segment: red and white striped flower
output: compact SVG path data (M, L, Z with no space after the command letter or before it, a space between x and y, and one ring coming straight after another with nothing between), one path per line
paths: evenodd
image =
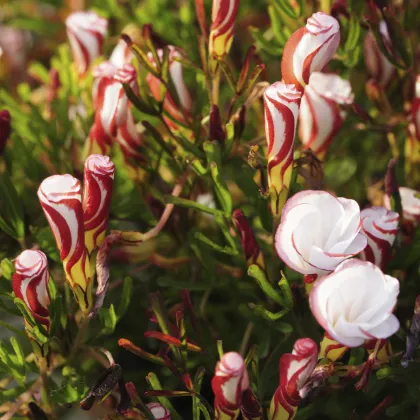
M137 89L136 74L136 70L131 64L127 64L119 69L115 68L111 63L107 62L95 68L94 74L98 79L96 88L94 91L94 102L96 110L94 123L90 131L86 147L86 154L109 154L113 139L118 142L125 156L139 160L143 160L143 156L139 153L138 148L142 143L141 136L136 127L131 110L132 105L127 96L123 87L123 83L129 85L134 91Z
M234 352L230 352L223 355L220 361L216 364L215 374L212 379L212 389L215 396L215 405L216 419L231 420L236 419L239 413L242 402L242 395L249 387L249 379L243 357L238 353Z
M244 252L247 265L248 266L255 264L259 266L263 269L265 269L265 263L264 256L257 242L256 242L254 234L250 225L245 215L241 210L238 209L233 212L233 221L236 227L240 234L242 247Z
M66 20L67 35L69 39L74 59L78 73L82 76L86 74L93 61L102 54L102 50L104 39L106 35L108 22L107 20L99 16L94 11L79 12L75 12L69 15Z
M212 9L212 24L210 29L209 44L209 54L212 56L216 56L221 57L227 54L229 51L233 40L235 20L238 12L240 0L213 0Z
M130 47L124 39L120 39L116 46L113 50L109 59L110 63L117 68L122 68L126 64L130 64L134 57Z
M25 250L15 259L15 272L12 277L12 285L15 296L23 301L35 319L42 324L48 329L50 324L49 311L50 298L48 288L49 275L47 258L43 252L36 250Z
M294 84L296 88L302 91L309 82L310 75L316 71L321 71L329 62L337 50L340 40L340 30L338 21L333 17L321 12L317 12L308 19L306 26L301 28L294 32L287 42L284 49L281 65L282 79L286 84Z
M315 72L310 76L309 83L306 87L303 95L299 112L299 135L305 149L310 149L319 156L323 157L329 145L342 126L345 117L345 113L339 106L343 104L352 104L354 95L353 95L350 83L337 75Z
M412 105L411 113L412 117L412 122L414 126L414 130L417 141L418 142L420 142L420 75L418 75L416 79L415 88L415 97L413 98Z
M77 299L80 307L84 313L88 313L92 303L90 266L87 256L87 251L85 245L83 213L81 198L81 189L80 182L75 178L68 174L64 175L56 175L46 178L41 184L38 190L38 197L46 217L49 223L60 253L60 259L62 260L67 280Z
M283 210L280 224L275 235L275 247L278 254L285 264L297 272L307 275L324 275L334 270L343 261L360 253L367 246L367 238L360 232L361 224L360 209L356 201L342 197L338 198L325 191L313 191L309 190L297 193L288 200Z
M318 355L318 349L316 344L311 338L303 338L296 341L292 353L283 354L280 359L279 365L280 381L279 385L272 399L268 416L269 420L290 420L294 418L301 399L299 392L310 377L317 363Z
M112 195L112 188L114 177L115 166L108 156L97 155L91 155L85 160L84 169L83 200L82 206L83 208L85 239L85 243L89 254L95 249L100 247L105 237Z
M361 211L362 227L361 231L367 238L367 245L360 255L360 259L372 262L384 270L388 262L391 255L391 249L398 232L399 214L393 211L388 210L384 207L371 207Z
M369 74L376 84L384 88L387 88L396 74L396 70L395 68L382 53L379 48L372 32L368 32L365 38L364 45L364 53L366 66ZM379 23L379 30L386 48L391 52L391 42L385 20Z
M401 204L403 212L403 220L413 223L411 224L416 225L420 222L420 192L410 188L404 187L400 187L399 191L401 199ZM384 198L384 207L390 210L391 208L391 204L389 196L385 195Z
M366 340L374 339L386 339L399 330L399 321L392 313L396 305L399 292L399 281L395 278L383 274L380 268L369 262L356 259L351 259L340 264L333 273L318 279L311 292L309 301L311 310L317 321L332 338L344 345L350 347L356 347L364 344Z
M172 118L164 118L173 129L177 127L176 122L178 122L182 125L185 125L190 118L190 114L192 103L191 97L184 80L182 65L176 58L180 58L181 55L174 46L168 46L169 50L169 74L171 81L175 88L177 100L167 91L164 98L162 96L162 82L156 77L150 73L146 76L146 80L149 86L152 95L156 101L161 102L163 101L163 107L166 112ZM150 52L147 57L154 66L155 64L153 56ZM159 49L157 52L160 59L163 59L163 50Z
M150 403L146 404L149 409L156 420L171 420L171 414L169 410L160 404L155 402Z
M282 82L276 82L266 89L264 95L265 125L265 130L268 148L268 176L269 186L272 197L272 213L279 214L287 198L293 167L293 149L300 102L302 94L297 90L293 84L286 84Z

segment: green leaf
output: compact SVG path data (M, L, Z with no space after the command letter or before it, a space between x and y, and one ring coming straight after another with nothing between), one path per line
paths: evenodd
M15 268L13 264L8 258L4 258L0 263L0 267L2 272L3 277L10 281L11 281L13 273L15 272Z
M117 322L118 319L116 314L115 309L113 304L111 304L109 308L102 308L99 313L99 317L103 325L103 330L102 328L101 334L108 335L112 333L115 329Z
M283 299L272 286L267 279L267 274L257 265L253 264L248 267L248 275L254 278L261 289L269 298L273 300L284 307L284 303Z
M56 243L55 239L49 226L44 227L40 228L40 227L31 226L30 229L31 234L42 250L49 258L56 262L60 262L60 255Z
M194 236L195 238L211 249L215 250L215 251L234 256L238 255L238 251L227 246L222 246L217 244L200 232L196 232Z
M132 278L127 276L124 280L123 289L121 294L121 298L119 306L117 312L117 316L118 320L121 319L126 312L130 303L132 292Z
M357 170L357 162L353 158L347 157L340 158L328 160L325 165L325 179L327 184L333 187L338 187L346 183L353 177Z
M7 173L0 174L0 229L6 233L19 241L23 240L25 232L24 218L23 207L20 198Z
M50 297L50 301L49 310L51 324L49 333L51 337L54 336L59 326L61 321L62 311L62 296L57 290L54 280L50 277L48 284L48 288Z

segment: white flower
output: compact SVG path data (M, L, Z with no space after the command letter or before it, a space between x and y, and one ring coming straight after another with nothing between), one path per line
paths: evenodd
M360 210L358 204L354 200L343 198L338 198L325 191L309 191L298 192L287 201L282 213L281 221L275 236L275 248L280 258L292 269L303 274L312 274L323 275L334 270L343 260L358 254L366 247L367 241L366 237L359 232L361 227Z
M338 266L334 273L318 279L311 292L309 300L312 313L318 322L330 336L340 343L349 347L356 347L362 345L367 339L386 339L399 330L399 321L392 313L397 301L397 297L399 293L399 281L395 278L383 274L380 268L369 262L353 259L344 262Z

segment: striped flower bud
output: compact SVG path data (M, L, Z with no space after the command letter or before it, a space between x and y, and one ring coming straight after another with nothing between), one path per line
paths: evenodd
M371 262L378 266L383 270L385 269L391 255L391 249L398 232L399 214L393 211L389 211L384 207L373 207L362 210L360 215L362 223L362 227L361 231L367 238L367 247L360 253L360 258Z
M215 410L216 414L215 418L218 420L235 420L239 414L242 401L242 395L249 387L249 379L243 357L238 353L234 352L230 352L223 355L220 361L216 364L215 374L212 379L212 389L215 395Z
M75 12L69 15L66 20L67 35L69 39L74 59L78 73L82 76L86 74L93 61L102 54L102 50L104 39L106 35L108 22L107 20L99 16L94 11L81 12Z
M156 77L150 73L147 75L146 80L149 86L152 95L156 101L161 102L163 101L163 107L166 113L169 114L170 118L165 117L166 122L173 128L177 128L176 122L178 122L182 125L186 125L190 118L190 114L192 103L191 97L183 78L183 73L182 64L174 59L182 57L181 55L174 46L168 46L169 50L169 76L173 85L174 85L177 97L176 99L167 91L164 98L162 96L162 82ZM151 63L155 65L153 55L149 52L148 57ZM163 59L163 50L159 49L157 52L160 59Z
M7 141L10 135L11 131L11 119L9 111L5 110L1 110L0 113L0 156L2 156Z
M418 75L416 79L415 88L415 96L412 102L412 120L413 126L414 124L416 138L419 143L420 141L420 75Z
M240 234L242 247L244 252L247 265L248 266L255 264L259 266L264 270L265 268L265 263L264 256L258 244L255 239L254 234L250 225L245 215L241 210L238 209L233 212L233 221L236 227Z
M416 226L420 223L420 192L410 188L404 187L399 187L399 192L401 199L401 204L403 212L403 219L408 222ZM389 210L391 209L391 201L389 196L385 194L384 199L384 207Z
M284 49L281 65L282 79L286 84L294 84L298 90L302 91L309 82L310 75L316 71L321 71L329 62L337 50L340 40L340 30L338 21L334 18L322 12L317 12L308 19L306 26L301 28L294 32L287 42Z
M305 149L310 149L320 158L324 157L328 147L341 127L345 117L345 113L341 110L339 105L346 104L351 104L353 101L353 95L350 83L336 75L315 72L310 76L309 83L306 87L303 95L299 112L299 135Z
M154 402L146 404L149 409L156 420L171 420L171 415L169 410L161 405L161 404Z
M38 190L38 197L46 217L49 223L60 253L60 259L62 260L67 280L75 295L81 309L85 314L89 311L92 303L90 266L87 257L87 251L85 245L83 215L81 199L81 189L80 182L75 178L68 174L64 175L56 175L46 178L41 184Z
M379 48L372 32L368 32L365 38L364 45L364 56L367 69L370 76L376 83L378 85L386 89L390 84L396 73L396 69L381 52ZM379 23L379 30L386 48L391 52L391 42L385 20Z
M48 329L50 324L49 311L50 298L48 288L49 275L47 258L43 252L36 250L25 250L15 259L15 272L12 277L12 285L15 296L24 302L36 321L42 324Z
M287 197L291 180L293 165L293 148L301 94L294 85L277 82L266 88L264 95L265 123L265 130L268 148L268 178L270 191L272 198L271 206L273 214L279 215Z
M121 68L126 64L130 64L134 56L129 45L122 39L120 39L116 46L113 50L109 59L109 62L117 68Z
M316 365L318 357L318 349L316 344L311 338L303 338L296 341L292 353L283 354L280 359L279 367L280 379L279 385L272 399L268 416L269 420L290 420L294 418L301 399L299 392L310 377Z
M105 237L112 194L112 187L115 168L113 163L108 156L99 155L90 155L85 161L84 167L83 212L84 221L85 241L86 247L89 254L95 249L100 247Z
M240 0L213 0L212 7L212 24L210 29L209 44L209 52L210 56L214 56L221 57L225 55L229 52L233 40L235 20L238 12Z

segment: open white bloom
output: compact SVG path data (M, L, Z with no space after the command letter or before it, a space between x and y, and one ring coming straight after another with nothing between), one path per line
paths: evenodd
M323 275L332 271L344 260L360 253L366 247L367 241L366 237L360 233L361 223L359 206L356 201L344 198L338 198L325 191L316 191L308 190L296 194L287 201L282 213L281 222L275 235L275 248L280 258L292 269L303 274L312 274Z
M399 281L395 278L383 274L380 268L369 262L352 259L339 265L333 273L318 279L311 292L309 300L312 313L318 322L330 336L340 343L349 347L356 347L362 345L367 339L386 339L398 331L399 327L399 321L392 313L397 301L397 297L399 293Z

